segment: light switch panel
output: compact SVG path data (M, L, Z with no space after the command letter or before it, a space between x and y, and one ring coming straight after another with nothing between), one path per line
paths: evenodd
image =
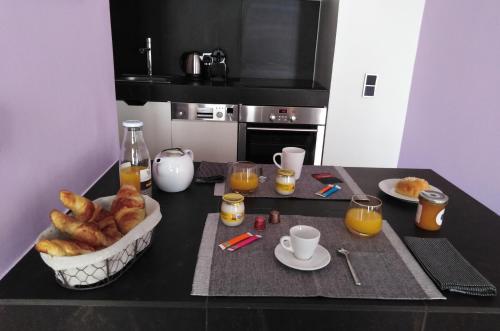
M365 97L373 97L375 94L375 88L378 76L374 74L365 74L365 76L363 86L363 91L362 96Z
M364 91L364 92L363 96L366 97L373 97L375 93L375 86L365 86Z

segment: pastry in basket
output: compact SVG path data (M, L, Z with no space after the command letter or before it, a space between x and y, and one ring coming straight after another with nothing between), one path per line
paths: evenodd
M54 226L59 230L70 235L74 239L85 243L95 247L104 247L108 246L113 242L108 238L106 237L96 224L78 221L76 219L57 210L53 210L50 214L50 217Z
M122 237L122 233L119 230L113 215L109 212L104 209L101 209L100 213L94 222L98 227L104 234L113 243L117 241Z
M125 234L134 228L134 227L145 219L145 208L126 208L126 207L117 211L114 217L121 233Z
M50 240L42 240L37 243L35 247L37 251L48 254L54 256L72 256L94 252L95 248L87 244L80 242L67 240L55 239Z
M143 198L141 194L137 190L134 186L130 185L123 185L118 192L113 202L112 201L111 212L112 214L116 214L119 210L126 207L129 208L138 208L145 209L145 203Z
M115 199L112 203L111 212L114 216L118 227L121 233L125 234L134 228L134 227L145 219L145 203L142 195L138 192L134 186L128 185L123 185L118 192Z
M59 196L60 199L64 206L72 211L74 217L79 221L86 222L90 222L94 220L99 214L100 206L95 204L91 201L86 198L69 191L65 190L61 190Z
M145 219L145 201L141 195L134 186L124 185L119 191L112 203L111 212L106 210L99 205L81 196L69 191L64 190L60 191L60 199L63 204L72 211L72 215L67 215L57 210L51 210L50 217L54 227L70 236L72 240L53 239L39 241L35 247L38 251L55 256L70 256L89 253L101 248L109 246L119 240L137 225Z
M400 194L411 197L416 198L419 196L420 192L429 189L430 187L429 183L424 179L419 178L415 177L407 177L402 179L397 182L395 187L395 191Z

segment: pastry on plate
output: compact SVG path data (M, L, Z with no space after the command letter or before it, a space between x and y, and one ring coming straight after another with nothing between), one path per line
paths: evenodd
M395 191L402 195L414 198L417 198L421 191L429 189L430 187L429 183L424 179L419 178L415 177L408 177L400 179L396 184Z

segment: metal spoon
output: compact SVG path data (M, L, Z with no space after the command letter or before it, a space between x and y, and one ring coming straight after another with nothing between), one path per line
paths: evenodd
M349 257L349 251L343 248L341 248L336 251L340 254L344 255L346 258L347 263L352 276L354 281L355 285L360 286L362 285L351 263Z

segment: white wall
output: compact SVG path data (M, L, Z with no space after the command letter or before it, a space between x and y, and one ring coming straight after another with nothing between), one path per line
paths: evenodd
M419 34L425 0L341 0L338 7L337 30L333 60L329 106L324 151L323 164L333 164L348 166L395 167L398 161ZM379 74L374 98L362 98L362 86L365 73ZM327 26L324 21L319 26Z

